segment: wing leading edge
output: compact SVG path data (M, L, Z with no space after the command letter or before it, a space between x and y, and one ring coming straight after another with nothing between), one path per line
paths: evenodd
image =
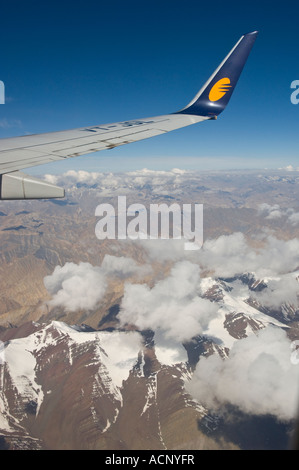
M242 36L190 103L183 109L174 113L149 118L133 120L42 134L0 139L0 199L34 199L56 197L64 197L64 190L58 187L26 175L18 170L95 152L142 140L209 119L215 119L225 108L229 101L258 33L256 31Z

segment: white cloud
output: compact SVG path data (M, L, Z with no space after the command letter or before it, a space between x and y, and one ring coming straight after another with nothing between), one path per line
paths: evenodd
M149 328L155 330L159 329L163 331L165 338L171 338L181 342L190 339L195 336L202 333L207 327L210 321L217 315L218 307L209 301L198 296L199 292L200 271L198 265L187 261L182 261L175 264L172 269L169 276L159 281L151 288L146 285L134 284L126 284L124 295L121 305L121 310L119 316L120 321L124 324L128 323L136 325L139 329L145 329Z
M294 210L290 210L289 213L290 215L288 217L288 222L292 224L291 225L295 226L299 224L299 212L294 212Z
M47 174L43 176L44 180L48 182L49 183L54 184L58 184L59 176L50 174Z
M82 263L77 264L69 262L62 267L57 265L51 275L44 277L44 284L49 293L53 296L49 303L52 306L61 306L70 311L74 311L79 309L88 310L93 309L105 293L106 287L106 282L105 277L100 268L94 267L89 263Z
M82 170L70 170L61 175L53 175L47 174L43 177L48 181L54 184L60 184L67 188L70 188L84 184L88 187L97 189L99 195L112 196L129 193L137 190L141 190L145 189L155 193L165 194L165 185L168 185L167 194L169 194L169 185L172 192L183 192L183 183L192 176L194 172L175 168L169 171L161 171L144 169L120 174L114 173L89 172Z
M185 239L173 239L156 239L138 240L139 245L143 247L150 261L176 261L185 259L192 256L190 252L185 250Z
M45 277L44 282L45 287L52 296L52 299L47 303L51 306L60 306L70 311L83 310L93 310L105 294L108 279L115 277L122 278L133 276L141 277L151 272L150 266L144 265L139 265L131 258L106 255L100 267L93 267L90 263L82 262L78 264L69 262L62 266L56 266L52 274Z
M109 373L112 379L112 383L120 387L122 386L122 382L127 379L133 366L135 365L138 359L138 353L142 347L142 338L140 334L136 332L119 332L115 331L112 333L100 333L100 345L105 352L104 364L108 367Z
M258 277L272 276L293 271L299 267L299 240L295 238L287 241L278 239L272 236L265 237L262 248L254 249L247 243L245 236L242 233L236 232L230 235L223 235L216 239L206 241L199 253L198 260L202 267L209 270L214 271L214 275L218 277L231 277L248 272L255 272Z
M288 166L281 168L277 168L280 170L284 170L292 172L293 171L298 171L299 169L299 167L296 167L296 168L291 165L286 165Z
M286 274L276 279L268 279L266 288L259 292L252 292L251 296L260 302L263 306L277 308L281 307L284 304L290 304L296 308L298 307L299 285L296 275L292 274Z
M128 172L125 174L132 176L153 177L170 177L179 175L183 175L193 173L192 171L182 170L183 169L174 168L171 170L151 170L146 168L142 168L144 169Z
M161 364L170 365L183 362L187 362L188 358L187 352L183 345L178 341L174 339L170 338L166 338L164 332L160 330L156 330L154 337L155 349L155 354L158 360Z
M65 173L61 175L54 175L48 174L44 175L44 179L49 182L55 184L63 184L69 187L75 185L79 183L83 183L89 186L91 186L98 182L103 178L104 174L97 172L89 172L82 170L70 170Z
M228 359L223 360L217 355L212 355L207 358L201 357L191 381L187 386L188 391L203 404L212 409L217 409L224 404L231 404L237 406L244 412L258 415L265 414L271 414L282 420L294 419L298 410L298 402L299 368L291 363L290 357L291 351L290 346L291 344L283 330L269 327L260 331L257 335L253 335L235 342L230 352Z
M135 275L142 276L151 273L151 266L147 265L140 265L136 263L133 259L127 257L121 256L114 256L106 254L102 262L101 266L104 271L107 275L117 276L122 278L131 276Z
M277 219L282 217L286 217L287 218L287 222L294 226L299 224L299 213L294 210L293 208L283 209L277 204L273 205L272 206L266 203L263 203L258 206L258 214L260 215L264 215L266 219L272 220Z
M261 215L265 215L266 217L266 219L275 219L279 218L283 216L283 213L279 205L278 204L272 205L272 206L266 203L263 203L258 206L258 213Z
M65 176L70 179L75 183L85 183L90 185L92 184L98 179L103 176L103 174L98 172L89 172L82 170L77 171L73 170L69 170L69 171L65 173Z

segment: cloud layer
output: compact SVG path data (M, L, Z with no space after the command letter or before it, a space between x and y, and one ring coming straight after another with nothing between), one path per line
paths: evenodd
M265 216L266 219L271 220L283 218L286 218L286 222L291 224L291 225L295 226L299 224L299 212L295 212L294 208L282 209L279 204L272 205L272 206L266 203L263 203L258 206L258 214L261 215Z
M82 170L77 171L70 170L61 175L52 175L48 174L44 176L47 181L54 184L61 184L70 189L84 186L95 189L97 194L102 197L115 195L133 193L137 190L150 190L152 194L158 193L160 195L169 195L169 186L170 184L172 194L182 194L184 190L184 181L192 179L194 172L174 168L169 171L155 171L144 168L144 169L119 174L114 173L89 172Z
M278 278L266 279L266 288L259 292L252 292L248 293L248 297L254 298L262 305L266 307L277 309L281 307L283 304L292 305L295 309L299 307L299 284L297 278L297 274L284 274Z
M199 296L200 282L200 271L199 266L188 261L180 261L175 264L171 270L170 275L159 281L151 288L144 284L126 284L124 295L121 305L121 310L119 316L121 323L126 324L132 324L141 329L146 329L161 330L166 338L174 339L181 342L189 340L196 335L201 334L207 328L210 321L217 315L218 307L207 299L203 299Z
M75 311L80 309L85 310L92 310L104 295L106 288L106 281L105 276L101 269L97 267L93 267L90 263L82 263L77 264L69 262L62 267L56 266L52 275L44 277L44 284L49 293L53 296L49 303L52 306L61 306L70 311Z
M298 400L299 368L293 365L290 360L290 342L283 330L273 327L259 331L258 335L253 335L235 342L230 351L229 358L224 360L217 355L213 355L207 358L201 357L191 381L187 386L188 391L202 403L212 409L216 410L224 404L231 404L237 406L244 412L257 415L262 414L271 414L282 420L294 419L298 410Z
M93 267L90 263L84 262L77 264L69 262L62 266L56 266L52 274L44 277L44 285L53 298L47 303L54 307L59 306L64 308L69 311L84 310L90 310L94 309L105 294L109 278L117 278L124 279L131 276L140 277L150 272L150 266L139 266L132 258L105 255L101 267Z
M199 262L204 268L214 272L215 277L230 277L248 272L255 272L258 277L273 276L293 271L299 267L299 239L281 240L269 235L264 241L262 246L257 249L253 249L246 240L245 236L241 233L236 232L230 235L223 235L216 239L206 241L203 247L199 252Z
M267 284L261 292L252 292L241 280L242 296L248 296L271 308L279 308L285 303L293 304L298 309L298 283L296 270L299 265L299 240L279 240L271 236L259 240L259 249L254 249L240 232L206 241L202 249L191 256L184 249L180 240L159 240L138 242L145 255L145 263L140 265L128 257L105 255L101 266L95 267L88 263L66 263L63 267L57 266L52 274L44 279L45 285L52 297L49 305L62 307L71 311L79 309L90 310L96 308L105 294L110 279L118 279L124 283L124 293L118 317L122 325L131 324L141 330L152 329L155 333L156 355L162 363L170 364L188 360L182 344L208 331L211 323L219 316L219 305L202 297L201 282L207 271L214 277L234 277L247 272L253 272ZM291 355L290 342L284 331L277 327L269 327L234 342L226 360L215 354L209 357L201 357L191 381L187 386L190 393L203 404L213 409L217 409L226 404L232 404L247 413L260 414L270 413L282 420L292 419L297 411L299 369L290 360ZM161 269L157 278L155 274L159 265ZM142 278L146 275L147 282Z

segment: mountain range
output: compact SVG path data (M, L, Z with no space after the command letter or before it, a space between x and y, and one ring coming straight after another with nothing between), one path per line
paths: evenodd
M151 449L285 449L289 447L296 419L299 376L296 361L291 361L299 339L299 240L298 173L289 171L229 172L198 173L179 169L155 172L146 169L124 174L108 174L71 171L62 176L46 175L46 180L67 187L67 198L60 201L5 201L0 210L0 449L91 449L112 450ZM114 204L118 195L127 195L128 204L139 202L148 207L150 203L204 203L204 244L201 250L189 253L170 240L146 241L97 240L95 209L99 201Z
M85 324L71 325L56 320L48 323L26 322L22 326L3 329L0 335L3 345L0 369L1 392L0 399L1 419L0 423L2 448L17 449L111 449L117 450L138 449L229 449L244 448L244 443L240 437L234 440L236 424L229 426L222 415L210 410L191 395L188 386L200 358L216 355L226 360L234 343L271 325L278 329L285 329L291 337L298 335L298 311L287 314L284 308L282 322L269 312L265 313L234 294L232 286L238 279L229 280L204 278L203 295L219 306L219 315L209 327L208 335L197 336L182 345L185 352L184 360L176 361L171 344L160 345L155 343L155 333L150 330L139 331L131 327L121 328L115 313L113 323L109 318L109 326L102 321L101 329L95 329ZM282 424L271 418L272 435L276 429L280 437L280 447L287 446L292 421ZM253 425L251 417L247 432L249 437L256 436L256 441L263 442L263 437L258 431L264 421L256 415L257 424ZM254 292L264 282L255 280L250 274L242 277L242 282L249 285ZM239 417L239 425L244 427L244 415L235 412ZM219 433L222 428L226 429L219 439ZM270 441L267 445L274 446L270 434Z

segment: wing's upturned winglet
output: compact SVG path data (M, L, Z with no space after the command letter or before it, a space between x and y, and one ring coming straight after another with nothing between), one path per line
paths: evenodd
M243 35L204 85L193 99L186 107L174 114L187 114L203 116L210 116L212 120L224 110L228 103L254 43L259 32L255 31Z

